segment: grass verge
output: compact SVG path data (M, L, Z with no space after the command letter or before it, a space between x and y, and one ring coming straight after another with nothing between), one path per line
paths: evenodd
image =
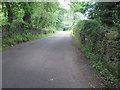
M37 35L33 35L30 33L26 33L28 34L16 35L12 35L12 38L3 38L3 42L4 42L6 43L2 44L2 48L0 50L4 50L10 47L11 46L18 44L22 42L25 42L37 39L39 39L53 35L58 34L56 33L43 34Z
M105 84L109 86L110 87L114 88L118 88L119 89L120 88L120 84L118 83L120 83L118 78L112 75L104 66L103 62L99 60L98 62L98 57L89 51L89 48L88 48L81 44L80 39L79 41L78 37L77 37L72 33L74 32L71 32L71 36L72 36L77 46L81 51L85 52L86 56L90 61L90 62L95 69L97 69L97 70L104 79L105 80L104 83Z

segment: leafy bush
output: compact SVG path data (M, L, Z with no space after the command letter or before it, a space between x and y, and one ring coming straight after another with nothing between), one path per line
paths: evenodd
M112 27L112 29L111 27L105 35L107 38L107 39L112 40L116 40L114 39L119 38L119 29L116 27Z
M33 37L34 36L30 33L25 34L21 35L23 36L23 41L27 41L32 39Z
M9 38L11 39L6 39L6 41L8 45L13 45L17 43L13 40L15 39L13 39Z
M19 43L19 42L23 41L23 39L22 35L17 35L15 34L11 37L13 38L15 42Z
M80 21L74 26L73 30L73 34L79 39L77 41L81 43L78 43L81 49L82 50L87 53L87 56L90 60L93 65L93 67L95 67L106 80L112 84L117 85L119 74L118 70L120 70L120 66L117 65L119 65L117 61L115 60L119 60L119 51L118 51L120 46L119 42L120 38L120 34L119 29L118 27L114 27L110 28L105 26L101 26L98 21L94 20L82 20L84 21Z
M98 22L95 20L85 20L84 19L83 24L81 31L82 33L82 31L88 35L89 35L95 30L97 30L95 29L99 26L99 22Z

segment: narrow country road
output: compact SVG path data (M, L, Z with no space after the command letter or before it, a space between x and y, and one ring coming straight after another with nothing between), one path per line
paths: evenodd
M3 73L3 88L100 88L105 86L101 83L103 81L102 80L98 75L94 68L92 68L88 61L85 57L84 54L77 49L74 44L71 36L69 31L65 31L63 32L59 32L58 34L44 38L25 43L18 45L3 52L3 69L2 67Z

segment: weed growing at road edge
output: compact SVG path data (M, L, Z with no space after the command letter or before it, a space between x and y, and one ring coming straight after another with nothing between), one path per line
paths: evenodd
M16 35L12 35L12 37L8 39L3 38L3 39L5 43L2 43L2 48L3 50L9 47L9 46L17 44L21 42L25 42L28 41L42 38L47 37L53 35L58 33L56 33L42 34L38 35L34 35L30 33L26 33L28 34Z

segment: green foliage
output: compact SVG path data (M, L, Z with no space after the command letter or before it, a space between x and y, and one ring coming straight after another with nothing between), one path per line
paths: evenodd
M78 21L78 23L73 27L73 31L74 37L78 38L76 39L77 41L78 47L80 47L82 51L86 52L87 56L90 60L93 65L100 73L106 80L114 86L119 87L119 80L120 73L119 75L120 68L119 57L120 37L120 29L119 31L120 25L120 2L93 2L95 3L89 2L73 2L71 5L71 10L72 8L73 12L78 12L82 13L88 17L88 20Z
M93 66L95 68L98 70L102 77L105 77L103 78L107 81L105 83L113 85L114 89L115 87L118 88L120 87L119 84L119 78L115 77L117 76L112 75L108 69L106 69L106 67L103 61L99 60L98 56L96 55L92 52L91 52L89 48L81 43L79 37L75 34L77 33L73 32L72 35L79 49L80 48L84 53L85 51L85 53L87 57L90 61L90 62Z
M23 36L23 41L28 41L32 39L33 37L34 36L30 33L25 34L21 35Z
M88 9L89 5L89 3L87 2L72 2L71 6L71 10L74 12L80 12L84 14L85 14L86 9Z
M79 21L76 26L74 26L73 30L74 36L78 39L77 41L82 51L86 52L87 56L91 61L91 62L96 69L99 70L100 74L111 84L115 85L116 87L120 86L118 84L118 80L120 80L116 77L119 77L119 71L118 73L119 67L119 62L116 62L116 60L119 60L119 52L118 52L120 44L119 43L119 32L118 27L115 27L115 26L111 28L103 26L102 25L99 21L93 20L82 20L84 21Z
M33 37L34 36L30 33L26 33L28 34L21 34L23 35L17 34L19 35L15 34L14 34L10 37L12 38L7 39L9 38L3 38L3 47L7 45L10 46L8 45L13 45L20 42L27 41L31 40Z
M73 2L71 5L71 10L74 12L80 12L87 16L89 19L96 19L96 20L101 22L101 24L106 25L110 27L114 26L115 25L119 25L120 23L120 2L94 2L96 3L90 2Z
M34 39L38 39L42 38L56 34L58 33L52 33L39 35L34 35L30 33L25 33L27 34L20 34L22 35L18 34L19 35L14 34L10 37L12 38L3 38L3 42L2 47L4 49L8 48L8 46L17 44L17 43L29 41Z
M89 18L94 19L100 20L103 24L105 24L110 27L116 24L119 24L120 20L120 16L119 18L120 14L119 16L120 12L119 10L120 8L120 2L97 2L91 6L91 5L90 3L91 9L89 8L85 11L90 12L88 14Z
M7 45L14 45L15 43L14 39L6 39Z
M48 34L44 34L36 36L34 37L37 39L42 38L53 35L58 34L56 33L50 33Z
M11 37L13 38L15 42L19 42L23 41L23 39L22 35L15 35L15 34Z
M2 8L2 10L0 10L0 15L2 22L1 21L0 25L2 25L2 29L3 35L2 33L3 39L3 45L1 46L5 47L16 44L22 42L32 40L32 39L37 37L40 33L40 35L44 34L55 33L57 29L59 29L61 26L60 21L61 23L63 19L60 18L60 16L64 14L64 11L59 7L59 3L57 2L4 2L0 3L0 8Z
M58 17L58 11L57 11L59 7L59 3L47 2L41 2L39 3L33 3L36 5L32 8L34 9L34 14L32 15L32 19L34 19L32 23L33 23L33 25L37 27L41 26L40 29L49 28L47 29L55 27L53 28L59 28L55 25L57 25Z

